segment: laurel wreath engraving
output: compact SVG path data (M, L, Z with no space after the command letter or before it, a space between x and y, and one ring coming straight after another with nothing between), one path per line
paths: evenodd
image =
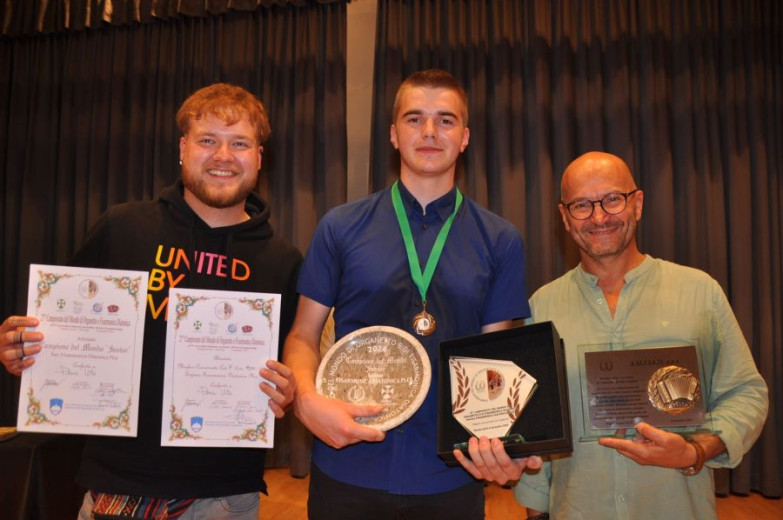
M519 392L522 379L527 375L525 373L521 373L512 382L510 394L507 400L507 404L509 410L508 414L512 421L515 421L521 414L522 410L519 401Z
M452 414L458 414L464 411L468 400L469 390L469 379L464 368L458 360L449 360L456 373L457 379L457 395L456 400L452 406Z

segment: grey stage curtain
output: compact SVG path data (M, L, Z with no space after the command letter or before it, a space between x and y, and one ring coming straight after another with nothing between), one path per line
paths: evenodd
M464 157L459 180L466 193L516 224L526 241L530 293L578 263L578 252L565 234L556 209L561 172L571 159L588 150L605 150L625 158L646 193L645 215L640 226L640 246L645 253L708 271L725 289L771 393L771 411L762 437L740 467L731 472L731 490L743 494L754 488L769 496L780 496L783 434L783 276L783 187L781 181L783 130L783 8L777 0L524 0L379 0L374 99L372 189L388 187L399 171L387 135L393 96L401 80L415 70L432 67L446 68L462 81L469 90L471 142ZM718 475L718 493L728 492L725 472Z
M203 17L182 17L174 20L29 37L0 38L0 266L0 317L25 313L29 263L65 263L83 239L88 228L109 205L130 200L150 199L179 176L177 128L173 117L182 101L195 89L220 80L242 85L258 96L269 110L273 136L265 145L259 192L272 206L275 231L305 251L319 216L328 208L346 201L345 67L346 1L294 4ZM15 424L18 380L0 368L0 424Z

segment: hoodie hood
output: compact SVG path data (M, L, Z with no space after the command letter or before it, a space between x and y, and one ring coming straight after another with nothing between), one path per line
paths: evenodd
M228 265L244 258L251 258L258 253L259 245L273 236L273 230L269 221L271 211L269 205L252 192L246 200L245 210L250 218L238 224L213 228L200 218L184 199L184 186L180 178L175 184L166 188L161 192L158 202L162 211L169 214L173 222L172 232L185 238L186 251L193 264L187 278L180 283L180 287L198 287L227 290L241 290L227 273L215 276L216 264L223 261L228 263L221 268L229 269Z
M267 238L273 236L273 230L269 222L271 212L269 204L252 192L248 197L245 204L245 210L250 218L243 222L230 226L212 228L197 215L184 199L184 186L180 178L175 184L162 190L159 197L160 202L177 222L192 228L200 233L211 235L229 235L234 240L255 240Z

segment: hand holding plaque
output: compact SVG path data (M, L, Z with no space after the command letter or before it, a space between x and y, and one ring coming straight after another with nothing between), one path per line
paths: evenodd
M536 379L512 361L507 361L453 356L449 360L451 380L452 413L456 420L472 435L478 437L482 436L502 438L508 434L537 387ZM524 439L513 439L518 443ZM455 448L461 448L459 443Z

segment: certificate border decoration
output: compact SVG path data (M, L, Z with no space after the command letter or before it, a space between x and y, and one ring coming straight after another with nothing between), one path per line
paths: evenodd
M137 310L139 306L138 295L141 279L141 277L132 278L125 276L121 277L105 277L103 280L113 282L117 288L126 289L129 295L133 297L135 306Z
M271 331L274 325L271 316L272 316L274 299L272 298L266 300L259 298L253 299L242 297L238 299L238 302L247 304L252 311L261 311L262 313L267 319Z
M199 297L195 297L187 295L183 295L180 293L176 293L177 300L176 309L176 316L174 324L175 329L179 329L180 322L187 317L189 308L193 306L197 302L203 300L207 300L208 298L204 296Z
M176 439L183 439L187 438L192 439L201 439L201 436L191 433L188 429L183 426L183 420L181 416L176 413L176 406L172 404L170 407L170 415L171 419L169 425L171 433L169 440L172 441Z
M27 395L28 396L27 415L27 420L26 425L35 424L41 424L45 423L53 425L59 424L59 422L49 419L45 414L40 411L41 409L40 401L36 397L33 388L29 387Z
M130 431L130 415L129 410L132 403L132 398L129 396L126 407L120 411L117 415L110 415L103 419L103 421L93 423L93 426L97 428L102 428L107 427L111 429L116 430L121 427L127 431Z
M56 284L60 279L73 277L69 274L57 274L40 270L38 270L39 276L39 281L37 285L38 297L37 295L36 304L37 308L40 308L43 299L51 293L51 286Z
M260 441L267 442L267 428L268 414L268 408L265 412L264 418L262 422L258 424L253 428L247 428L239 435L232 436L232 440L238 440L236 441L244 440L254 442Z

